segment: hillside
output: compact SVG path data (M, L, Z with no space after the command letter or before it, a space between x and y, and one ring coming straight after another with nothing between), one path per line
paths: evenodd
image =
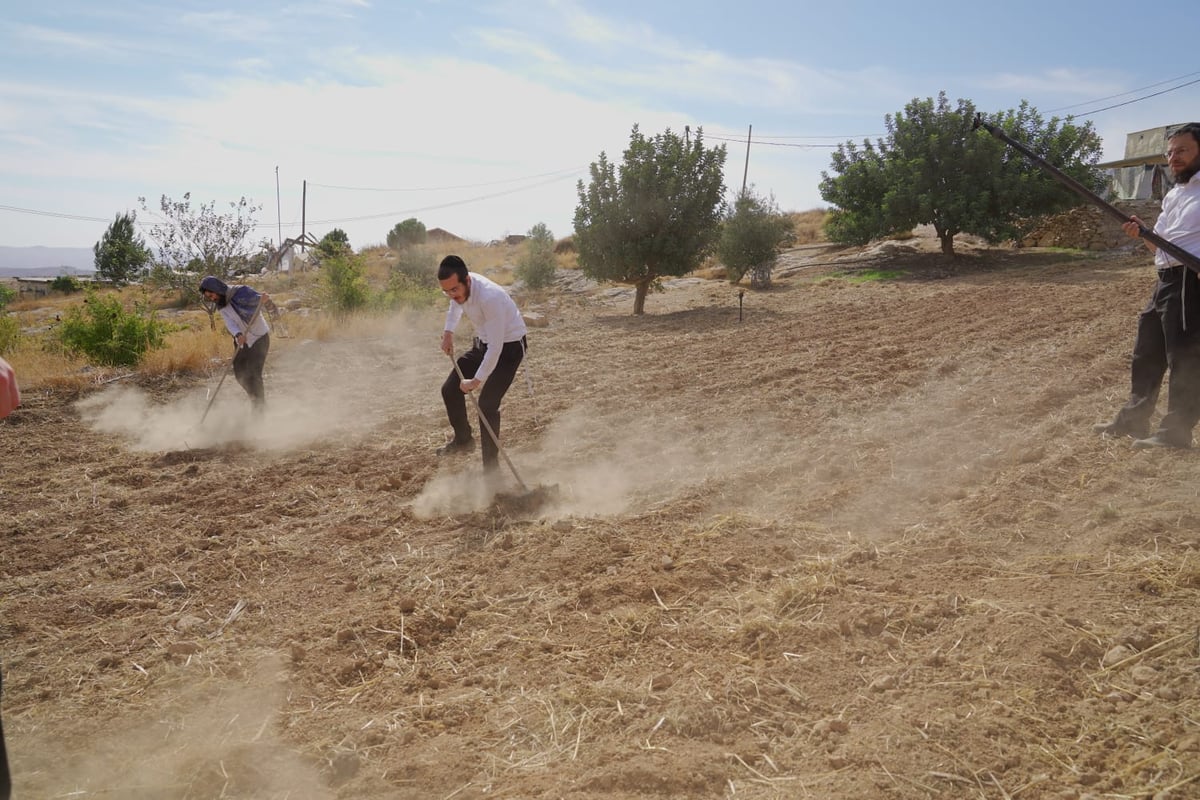
M0 278L25 277L54 277L64 274L91 274L94 270L94 254L90 248L55 247L22 247L0 246Z
M972 248L952 260L900 243L857 253L815 247L789 253L772 290L744 293L719 281L672 280L635 319L628 289L582 286L518 300L549 322L529 335L532 389L519 377L505 402L504 441L526 484L558 487L558 500L533 518L504 512L482 491L477 456L439 462L431 453L447 432L437 389L449 366L437 349L441 314L415 315L368 339L276 340L268 365L269 412L255 423L239 390L228 381L203 427L204 392L218 380L114 381L79 399L34 390L0 429L6 467L0 475L0 652L5 668L4 719L19 797L136 798L847 798L1186 798L1200 793L1198 457L1192 452L1145 452L1089 432L1124 401L1135 317L1153 283L1146 256ZM855 281L872 268L903 272L894 280Z

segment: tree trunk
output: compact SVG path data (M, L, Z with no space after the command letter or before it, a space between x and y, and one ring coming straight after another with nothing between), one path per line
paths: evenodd
M635 316L644 314L644 306L646 297L650 286L650 282L644 282L636 284L634 312Z
M941 250L944 255L951 256L955 255L953 243L955 233L947 232L935 225L935 232L940 241Z

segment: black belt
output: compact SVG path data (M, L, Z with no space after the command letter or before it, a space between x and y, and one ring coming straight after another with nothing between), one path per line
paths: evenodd
M1183 265L1174 265L1174 266L1158 268L1158 276L1160 280L1168 280L1180 274L1184 267Z

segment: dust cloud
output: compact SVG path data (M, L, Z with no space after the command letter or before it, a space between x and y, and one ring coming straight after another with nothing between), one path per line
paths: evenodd
M506 450L527 489L555 488L554 499L535 513L540 518L615 515L650 506L705 482L743 469L759 448L741 424L703 430L685 417L633 419L602 413L593 408L576 407L556 417L532 446ZM413 512L422 517L485 510L498 492L520 492L516 479L502 459L499 473L486 477L475 467L444 473L429 483L413 503Z
M284 451L304 447L329 437L358 437L389 422L404 421L438 410L432 394L444 376L435 341L427 329L416 329L413 320L401 318L392 322L380 336L365 339L288 343L287 348L274 345L264 374L267 396L266 409L258 415L230 370L214 375L207 383L162 404L137 387L112 386L76 404L83 419L93 430L122 438L132 450L159 452L239 446L263 450Z
M83 741L64 743L59 733L53 742L37 742L37 735L16 739L11 756L17 797L99 797L129 800L163 800L206 797L248 797L296 800L329 800L335 796L321 772L325 764L303 757L279 740L279 711L285 700L287 675L277 654L261 655L244 682L210 677L208 667L195 657L183 668L199 679L183 688L157 712L134 716L119 727L93 732L76 731Z
M556 487L555 500L536 511L540 519L642 513L694 493L716 511L820 524L834 530L892 532L923 524L944 504L962 498L961 486L978 480L981 473L1028 459L1032 445L1021 436L1021 420L1006 406L963 407L963 395L1003 394L1009 387L987 385L986 377L959 374L933 379L885 405L818 419L792 419L783 414L713 419L648 407L638 417L580 406L559 414L531 445L508 451L528 489ZM413 510L421 518L487 509L496 493L520 490L504 463L489 483L475 466L440 474L414 501Z

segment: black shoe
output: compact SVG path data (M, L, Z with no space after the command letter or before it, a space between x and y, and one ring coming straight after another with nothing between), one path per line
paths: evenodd
M1136 439L1133 443L1133 447L1137 449L1167 448L1178 449L1189 449L1191 445L1191 437L1182 437L1159 430L1152 436Z
M1117 421L1109 423L1099 423L1092 426L1092 432L1111 437L1119 437L1128 436L1137 440L1148 438L1150 434L1148 426L1139 426Z
M473 438L464 441L452 440L437 449L435 453L439 456L446 456L469 453L474 450L475 442Z

